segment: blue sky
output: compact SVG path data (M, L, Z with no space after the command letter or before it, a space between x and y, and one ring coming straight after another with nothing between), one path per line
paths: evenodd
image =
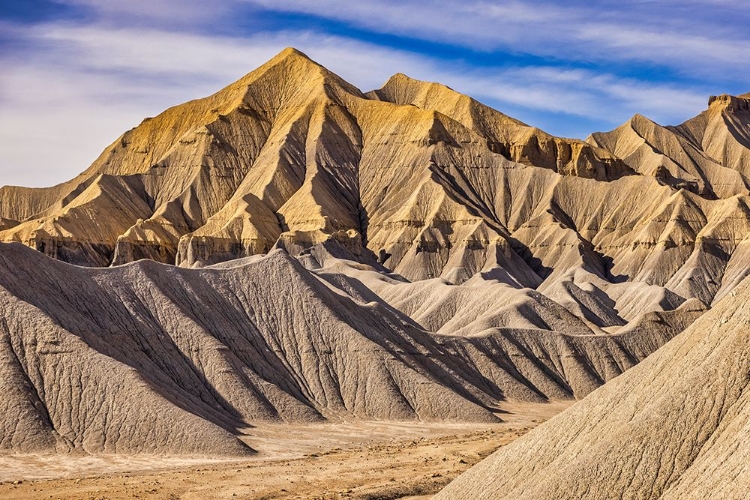
M0 185L46 186L66 180L85 169L119 134L172 105L212 93L258 66L285 47L294 46L365 91L381 86L391 74L401 72L423 80L438 81L555 135L584 138L591 132L614 128L638 112L666 125L679 123L703 110L710 94L750 92L750 9L737 0L533 1L366 0L345 2L330 0L182 0L0 0Z

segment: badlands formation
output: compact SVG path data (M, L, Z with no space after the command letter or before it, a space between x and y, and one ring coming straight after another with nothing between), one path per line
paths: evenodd
M618 499L627 498L694 499L747 499L750 483L750 308L747 298L750 293L750 281L746 281L698 321L636 367L594 392L590 396L491 456L461 476L438 495L435 499L549 499L572 498Z
M120 136L77 178L50 188L0 187L0 386L0 449L4 453L105 453L223 456L246 456L258 452L237 436L259 423L303 423L359 420L499 422L509 403L584 400L461 476L442 493L444 498L684 498L721 491L725 498L739 498L748 489L746 437L748 430L748 276L750 260L750 95L711 97L706 111L679 126L664 127L638 115L612 132L592 134L586 141L558 138L509 117L447 87L396 74L380 89L364 93L292 48L214 95L171 108Z

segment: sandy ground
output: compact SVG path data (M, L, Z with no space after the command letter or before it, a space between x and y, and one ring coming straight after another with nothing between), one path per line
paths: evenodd
M171 500L313 498L325 499L350 498L374 500L428 498L459 474L498 448L512 441L568 406L571 402L557 402L545 405L510 405L500 424L372 422L347 422L311 425L267 425L247 430L244 440L260 452L256 457L235 461L198 458L95 456L22 456L0 457L0 499L167 499Z

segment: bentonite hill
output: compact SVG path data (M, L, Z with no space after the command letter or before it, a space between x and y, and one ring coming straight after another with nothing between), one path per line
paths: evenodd
M719 490L732 499L748 487L746 451L749 329L745 307L750 258L750 95L710 97L706 111L678 126L663 127L638 114L615 131L593 134L585 141L553 137L444 86L395 75L380 89L364 93L292 48L213 95L173 107L120 136L77 178L50 188L0 187L0 450L5 453L136 453L232 456L254 453L237 433L257 423L335 422L339 419L498 422L507 401L584 400L457 479L442 495L451 498L701 498Z
M576 405L485 460L460 477L436 497L440 499L535 499L584 498L612 499L631 498L691 499L711 498L736 499L746 498L750 484L750 443L750 307L747 300L750 282L746 281L713 309L638 366L604 386Z

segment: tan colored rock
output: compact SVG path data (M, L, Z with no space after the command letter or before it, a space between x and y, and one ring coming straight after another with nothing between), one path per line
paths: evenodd
M507 116L443 85L415 80L403 74L396 74L382 88L371 92L367 96L402 105L411 104L427 110L435 110L452 118L482 137L488 149L518 163L550 169L565 175L571 175L602 180L610 180L634 173L623 161L606 151L579 140L558 138Z
M0 387L7 396L0 421L0 449L12 452L243 454L252 452L235 437L239 429L256 421L305 422L345 418L495 421L504 402L582 398L640 362L700 317L708 306L735 296L750 267L750 208L745 175L747 97L713 98L708 111L678 127L662 127L638 115L618 130L581 141L552 137L440 85L395 76L381 89L365 94L291 48L214 95L171 108L122 135L80 176L56 187L36 190L13 187L0 189L0 241L18 242L64 262L107 269L85 269L54 261L19 245L0 244Z
M707 197L728 197L738 194L747 195L750 182L750 174L747 166L750 162L750 102L747 98L722 95L709 98L709 108L699 115L676 127L663 127L640 115L636 115L628 122L612 132L592 134L587 140L591 144L607 149L621 158L634 169L642 174L655 176L664 184L689 190Z
M740 276L744 258L730 260L741 239L747 192L742 172L747 114L744 97L716 97L705 113L679 127L661 127L639 115L615 132L591 136L590 143L552 137L441 85L395 75L381 89L364 94L297 51L289 48L261 67L212 96L176 106L130 130L103 152L90 168L69 183L42 191L5 187L0 201L0 215L20 223L0 225L0 241L19 241L58 258L83 265L117 265L144 258L190 266L249 256L281 247L296 255L327 240L338 240L362 261L380 263L410 280L441 278L458 285L480 273L505 272L509 281L542 291L556 288L574 313L583 317L590 305L608 319L587 321L595 328L623 323L619 313L606 312L568 283L566 293L559 292L559 282L579 268L606 282L630 281L663 288L685 299L696 297L708 305ZM92 196L103 181L119 195ZM725 157L708 149L724 147ZM709 200L716 196L737 201ZM726 268L733 277L722 278Z

